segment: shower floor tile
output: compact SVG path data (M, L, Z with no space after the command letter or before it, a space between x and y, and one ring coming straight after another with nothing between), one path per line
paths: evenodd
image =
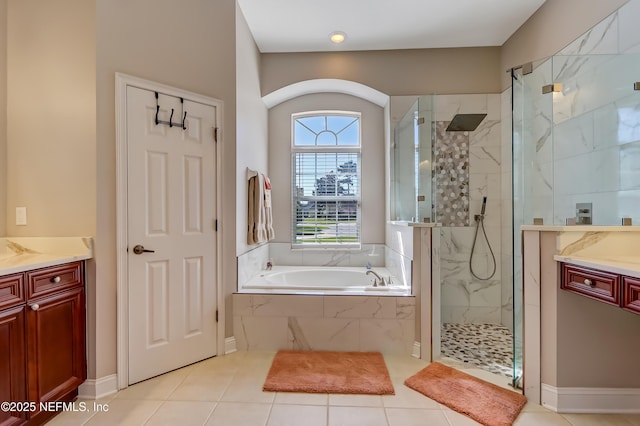
M513 355L513 337L511 331L502 325L490 324L465 324L443 323L442 328L441 347L442 355L493 373L512 377Z

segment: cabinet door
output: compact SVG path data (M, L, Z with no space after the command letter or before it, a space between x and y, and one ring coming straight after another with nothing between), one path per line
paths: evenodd
M45 298L29 301L26 308L27 330L28 400L36 403L61 400L68 400L77 394L77 388L86 378L85 333L85 311L84 288L77 288L51 295ZM38 412L33 412L30 417L36 416Z
M616 306L620 306L620 276L616 274L563 263L562 267L561 288Z
M0 311L0 402L22 402L27 401L26 382L25 329L25 305ZM0 409L0 425L4 426L20 424L26 421L26 412L5 412Z
M622 307L627 310L636 314L640 314L640 278L623 277L623 296Z

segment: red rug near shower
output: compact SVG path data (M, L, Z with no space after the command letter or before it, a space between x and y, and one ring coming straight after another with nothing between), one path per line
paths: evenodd
M523 395L480 379L442 364L434 362L405 381L405 385L444 405L473 419L486 426L511 426L526 403L526 397Z
M343 352L321 351L300 351L280 350L275 357L263 387L263 391L319 393L360 394L391 395L395 393L386 365L382 356L379 352Z

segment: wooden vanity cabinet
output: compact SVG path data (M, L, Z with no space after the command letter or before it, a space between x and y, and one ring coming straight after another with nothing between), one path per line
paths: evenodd
M640 278L625 277L623 279L623 288L622 303L622 307L627 310L635 313L640 314Z
M25 325L25 304L1 310L0 317L0 402L11 401L27 401L26 391L27 385L26 366ZM28 413L23 411L6 412L0 409L0 425L5 426L22 424L26 422Z
M604 271L563 263L561 265L561 288L576 293L589 297L596 300L620 307L632 313L640 314L640 278L631 277Z
M562 268L561 288L578 293L583 295L618 307L620 303L620 275L591 269L563 263Z
M9 353L9 357L1 354L0 371L0 400L34 403L34 408L28 410L16 419L0 417L0 426L12 425L26 422L30 425L41 424L55 415L54 411L40 410L41 404L59 401L72 401L77 395L77 388L86 380L85 297L83 264L78 262L26 272L22 275L24 301L17 306L0 311L0 354ZM0 280L0 304L3 298L2 285Z

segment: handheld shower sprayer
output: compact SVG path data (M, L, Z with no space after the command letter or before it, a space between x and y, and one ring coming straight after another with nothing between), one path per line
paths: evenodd
M497 266L494 254L488 239L484 225L484 219L486 207L487 197L485 196L482 203L481 210L480 214L476 214L474 217L476 222L476 228L469 261L469 266L471 274L476 278L480 280L487 280L491 278L495 275ZM485 277L481 277L476 274L473 268L473 260L478 234L479 228L481 228L491 257L492 262L492 271L489 276Z
M483 197L483 201L482 203L481 210L480 214L475 214L474 216L474 220L478 223L482 221L485 215L485 210L486 208L487 196Z

